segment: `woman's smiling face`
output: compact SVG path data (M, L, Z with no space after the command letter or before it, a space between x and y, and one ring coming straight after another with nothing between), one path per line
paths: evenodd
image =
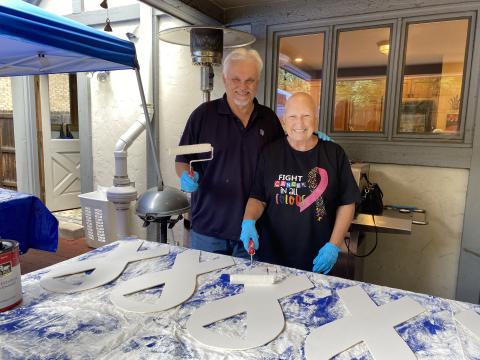
M292 95L292 96L286 103L283 119L283 124L289 138L293 142L301 144L310 142L312 138L313 133L316 129L315 104L309 95L301 93Z

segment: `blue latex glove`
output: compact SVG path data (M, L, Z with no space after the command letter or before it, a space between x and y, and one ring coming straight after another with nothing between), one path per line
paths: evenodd
M250 239L252 239L254 243L254 246L255 250L258 250L259 244L259 236L255 227L255 224L256 220L250 219L244 219L242 222L240 239L243 243L245 249L248 253L248 244Z
M337 260L338 254L340 249L336 246L328 241L319 251L317 257L313 261L314 266L312 271L319 273L328 274L331 270L335 264Z
M333 141L328 135L320 131L317 131L316 134L319 139L325 141Z
M188 171L184 170L180 178L180 187L182 191L190 193L195 192L198 188L198 184L199 176L198 172L194 171L194 175L193 178L189 176Z

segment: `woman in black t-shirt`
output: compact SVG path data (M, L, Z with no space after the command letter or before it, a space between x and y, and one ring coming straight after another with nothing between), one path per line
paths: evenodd
M311 96L305 93L296 93L289 98L286 104L284 116L282 120L287 136L267 146L261 154L257 167L254 184L247 203L242 224L241 238L247 250L250 238L254 241L260 260L290 267L327 274L336 262L340 246L353 218L356 203L360 198L359 191L351 171L348 160L342 148L333 142L319 140L314 133L316 127L315 106ZM258 227L260 235L260 247L255 224L259 218Z

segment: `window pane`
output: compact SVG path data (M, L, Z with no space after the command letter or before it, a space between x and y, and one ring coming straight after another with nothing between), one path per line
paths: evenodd
M439 134L458 134L460 127L460 112L462 100L464 61L469 23L468 19L433 22L429 23L409 24L407 28L407 36L405 62L403 72L402 93L398 131L402 133Z
M51 130L52 132L51 139L60 138L66 139L71 138L78 138L78 114L77 105L76 76L67 74L52 74L48 76L49 86L49 100L50 112Z
M279 64L278 73L275 111L279 117L283 114L285 103L289 96L296 92L305 92L310 94L315 102L318 115L320 110L321 84L323 66L324 34L320 33L318 34L284 37L280 39L278 63Z
M17 189L15 144L14 133L13 112L11 82L10 78L6 77L0 77L0 187L3 188Z
M338 45L336 73L335 104L334 117L332 127L334 131L351 132L383 132L384 124L384 105L387 79L390 37L390 27L343 31L338 31Z

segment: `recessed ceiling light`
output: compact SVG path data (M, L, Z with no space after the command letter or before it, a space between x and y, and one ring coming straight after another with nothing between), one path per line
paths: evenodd
M377 48L379 52L385 55L387 55L389 54L390 46L389 40L385 40L377 42Z
M297 63L299 63L303 61L303 58L297 57L299 58L295 58L294 61Z

